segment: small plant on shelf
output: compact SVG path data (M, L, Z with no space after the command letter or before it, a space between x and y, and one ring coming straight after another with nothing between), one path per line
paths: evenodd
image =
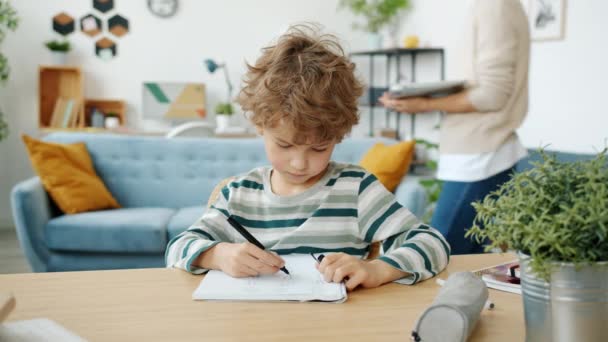
M69 52L71 49L71 45L69 41L65 40L62 41L58 40L53 40L45 42L45 46L50 50L54 52L58 52L65 53Z
M380 30L391 23L401 11L410 7L410 0L374 0L370 1L364 0L344 0L340 1L340 8L348 8L354 15L364 17L364 24L357 23L353 24L353 28L362 30L371 33L379 33Z
M215 108L215 113L221 115L230 115L234 114L234 109L231 103L227 103L221 102L217 104Z

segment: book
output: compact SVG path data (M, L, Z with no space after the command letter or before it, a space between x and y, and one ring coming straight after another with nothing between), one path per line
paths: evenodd
M240 301L312 301L342 303L348 298L344 283L330 283L325 281L322 275L315 267L316 262L308 253L282 256L290 272L289 276L281 272L269 275L261 275L256 277L234 278L220 271L212 270L208 272L192 295L193 300L217 300Z
M459 92L465 88L465 81L440 81L438 82L414 82L416 83L408 82L395 84L389 88L389 96L393 98L405 98L422 96L431 97L439 97L448 95Z
M51 320L43 318L8 322L4 322L8 315L15 309L16 305L15 297L9 293L0 293L0 341L6 342L41 341L54 341L77 342L82 342L86 341L57 323Z
M65 99L61 97L60 97L56 99L54 107L49 124L49 127L55 127L53 128L61 127L61 123L63 122L63 117L67 103Z
M67 99L66 100L66 104L65 109L63 115L62 122L60 127L65 128L69 127L70 122L74 105L74 100L70 98L69 98Z
M473 271L473 273L481 277L481 278L486 284L488 288L519 294L521 294L521 289L519 268L519 264L518 260L514 260L508 262Z

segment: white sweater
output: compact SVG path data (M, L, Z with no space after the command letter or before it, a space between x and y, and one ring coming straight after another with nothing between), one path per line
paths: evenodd
M454 113L446 115L441 127L440 154L478 154L496 151L515 134L515 130L521 125L528 109L528 74L530 47L530 37L528 20L519 0L473 0L472 10L465 35L463 69L467 79L471 85L469 96L471 102L480 111L472 113Z

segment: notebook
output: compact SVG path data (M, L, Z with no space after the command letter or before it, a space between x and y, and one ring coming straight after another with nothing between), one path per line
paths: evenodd
M270 275L263 275L256 277L234 278L220 271L213 270L208 272L192 295L193 300L217 300L240 301L312 301L342 303L348 298L344 283L327 283L315 267L316 262L309 254L295 254L293 255L282 256L286 263L285 267L289 270L290 276L280 272Z
M389 96L393 98L404 98L421 96L436 97L446 96L460 91L464 89L465 85L465 81L440 81L438 82L429 82L401 83L394 85L389 88Z
M54 321L44 318L7 322L3 322L16 306L16 301L14 296L9 293L0 293L0 341L5 342L55 341L68 342L85 342L85 340Z
M519 263L516 259L508 262L496 265L472 272L481 277L486 284L488 288L519 294L521 294L520 276L519 269ZM513 273L512 275L511 268L513 268Z

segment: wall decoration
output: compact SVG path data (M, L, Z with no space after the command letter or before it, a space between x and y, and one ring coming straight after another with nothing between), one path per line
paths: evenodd
M150 11L154 14L158 16L163 18L167 18L173 16L177 12L178 6L178 0L147 0L147 4Z
M105 13L113 9L114 7L114 1L112 0L93 0L93 7L99 11L103 13Z
M142 104L143 116L144 119L164 120L191 120L195 118L206 119L205 100L205 85L201 83L179 83L157 82L147 82L143 84Z
M81 32L91 37L93 37L100 33L102 29L102 23L99 18L92 14L88 14L80 19L80 28Z
M117 48L116 43L108 38L104 37L100 39L95 43L95 54L99 57L104 60L109 60L115 57L117 53Z
M61 12L53 17L52 22L53 30L61 35L65 36L73 32L75 28L74 18L73 18L65 12Z
M563 39L565 34L566 14L566 0L529 0L529 4L528 13L530 22L531 34L531 38L536 41L549 40L559 40Z
M129 21L125 18L118 14L111 17L108 21L108 27L110 32L114 35L118 37L121 37L128 33L129 29Z
M80 18L79 23L80 31L84 34L92 38L96 37L107 30L116 38L124 37L130 30L130 25L129 20L120 14L115 12L114 0L92 0L93 8L99 12L88 13ZM107 37L102 37L94 42L94 51L95 55L104 60L113 60L117 55L117 42ZM75 19L65 12L61 12L52 18L53 31L65 36L71 33L75 30Z

